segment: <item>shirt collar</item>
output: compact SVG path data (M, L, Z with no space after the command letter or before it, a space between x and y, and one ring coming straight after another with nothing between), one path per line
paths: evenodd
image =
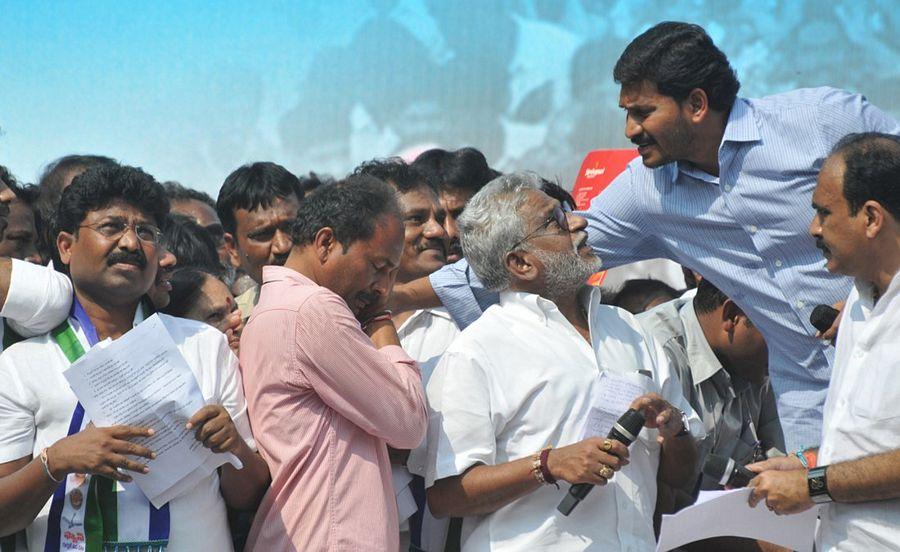
M547 325L549 317L555 314L561 315L555 303L536 294L525 292L507 290L500 293L500 305L505 309L509 309L521 313L542 324Z
M721 153L725 144L729 142L746 143L760 141L761 137L757 120L751 105L745 99L737 98L733 104L729 114L719 151L720 163L722 159ZM713 184L719 184L719 177L712 176L697 168L693 164L683 161L677 161L677 170L686 175Z
M690 365L691 374L695 385L712 377L721 370L724 372L722 365L709 345L695 312L692 301L687 301L678 313L685 330L685 345Z
M722 141L723 144L727 142L753 142L761 140L758 123L752 108L748 102L741 98L737 98L734 103L728 117Z
M859 295L861 305L867 313L871 313L876 307L888 304L892 297L900 293L900 271L894 275L894 276L885 292L876 303L874 298L875 290L874 286L869 282L858 279L854 281Z
M451 321L453 321L452 317L445 308L441 307L442 308L420 309L414 311L412 315L403 322L397 330L398 334L400 334L407 330L412 328L417 321L421 320L427 316L432 316L445 319Z
M262 275L263 277L263 284L270 282L289 280L305 284L315 285L315 283L309 278L295 270L281 266L273 265L268 265L263 267Z

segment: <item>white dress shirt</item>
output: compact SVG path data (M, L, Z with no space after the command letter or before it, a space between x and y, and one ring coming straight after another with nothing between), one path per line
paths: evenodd
M78 402L62 372L71 364L50 333L14 344L0 355L0 397L0 463L38 456L41 450L66 437L72 414ZM231 351L223 334L204 323L160 314L160 318L193 372L207 404L220 404L227 410L240 434L252 449L256 448L250 429L237 359ZM168 550L172 552L203 550L231 551L232 547L224 500L220 492L218 475L216 471L170 502L170 537ZM44 550L51 499L49 500L26 530L29 550ZM91 347L74 317L70 321L83 348L87 350ZM141 321L139 308L136 322Z
M400 325L397 331L402 347L407 354L418 362L422 376L423 386L427 387L441 356L460 332L448 312L443 308L418 310ZM391 467L395 483L403 480L405 488L398 494L398 508L401 520L404 519L403 506L411 501L415 512L415 502L409 485L412 480L411 474L425 477L427 461L427 435L422 443L410 452L406 468L399 466ZM446 541L449 519L436 519L426 507L422 521L420 548L427 552L443 552ZM428 405L429 431L439 430L439 423L434 414L434 410Z
M590 345L550 301L530 293L503 292L498 303L462 332L444 354L426 391L440 422L440 431L428 431L429 449L436 457L426 476L426 486L439 479L460 475L476 464L497 465L530 456L547 445L558 448L580 441L601 370L643 379L644 384L690 415L691 431L697 438L702 431L667 364L662 347L645 335L633 315L621 309L600 304L600 291L595 289L584 297L590 325ZM461 544L464 551L501 550L651 550L656 545L652 525L660 447L656 440L658 431L645 428L630 449L630 464L617 473L607 486L594 490L568 518L555 510L570 485L544 486L490 514L464 519Z
M43 266L12 258L10 285L0 315L21 337L30 337L48 332L65 320L72 302L72 287L70 279L65 275L55 270L51 265ZM4 325L0 323L0 351L2 351Z
M825 406L822 444L819 450L817 464L822 466L886 452L900 448L900 385L897 378L900 373L900 272L893 279L883 296L875 304L872 286L858 281L846 301L836 343L835 364ZM900 542L900 499L851 504L831 503L821 507L817 550L863 551L896 549Z

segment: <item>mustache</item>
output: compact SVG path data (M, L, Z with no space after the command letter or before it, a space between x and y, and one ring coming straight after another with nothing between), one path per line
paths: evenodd
M830 250L823 240L817 238L815 241L815 245L816 247L824 252L829 252Z
M650 145L656 142L649 136L645 134L642 134L630 140L636 146L643 146Z
M462 253L461 241L457 238L453 238L455 239L451 239L448 250L453 253Z
M424 239L421 244L416 248L420 252L431 249L435 249L439 250L446 255L446 248L444 242L440 240L431 238L433 239Z
M146 258L142 252L138 251L126 251L118 250L109 254L107 258L107 265L111 266L117 263L132 264L142 269L145 268L147 263Z
M362 292L357 293L356 298L361 300L368 306L374 303L377 299L376 295L371 293L362 291Z

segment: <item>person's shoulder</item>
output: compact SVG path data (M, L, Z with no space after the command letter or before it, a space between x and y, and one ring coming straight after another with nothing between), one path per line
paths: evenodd
M796 108L811 108L815 109L830 105L836 105L846 103L847 99L858 95L842 89L824 86L820 87L802 88L771 95L760 98L745 100L757 110L765 112L770 111L781 111Z
M507 314L501 304L494 304L484 311L480 317L461 331L448 348L448 351L465 352L477 350L485 350L489 351L494 348L488 346L492 343L496 344L508 336L510 326L514 321Z
M651 334L663 343L683 333L683 326L680 316L680 311L686 301L680 297L661 304L635 316L636 320L647 332Z
M158 313L159 318L168 331L176 345L180 347L195 345L201 345L218 346L220 342L224 339L224 335L217 329L203 322L191 319L172 316L167 314Z
M55 343L50 332L39 336L22 340L4 349L0 355L0 372L19 371L26 371L30 373L39 372L50 367L52 363L49 357L54 354Z

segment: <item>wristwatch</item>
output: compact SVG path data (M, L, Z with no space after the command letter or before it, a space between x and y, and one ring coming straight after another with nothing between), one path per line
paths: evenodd
M818 504L834 502L828 490L826 471L828 466L821 466L809 470L807 476L808 491L811 499L814 503Z

